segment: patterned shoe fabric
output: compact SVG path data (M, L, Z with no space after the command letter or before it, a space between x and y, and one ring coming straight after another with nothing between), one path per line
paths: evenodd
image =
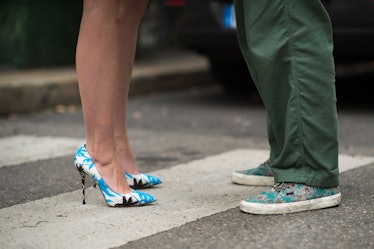
M153 187L154 186L162 183L161 179L157 177L147 174L142 173L134 175L127 172L126 173L126 178L128 183L131 188L138 189Z
M103 179L101 177L97 183L108 205L114 207L124 207L144 205L152 203L156 201L156 198L149 194L135 190L128 194L121 194L114 191L107 185Z
M136 206L149 204L155 202L156 198L152 195L134 190L130 193L126 194L122 194L115 191L110 188L106 183L99 173L84 144L78 150L75 156L74 160L74 164L76 168L79 172L82 178L83 198L83 204L85 204L85 188L84 183L85 175L90 176L93 180L99 187L107 204L112 207L119 207Z
M256 186L273 186L274 184L274 179L273 174L270 167L270 160L267 160L267 161L263 163L259 166L257 168L253 168L245 170L237 171L233 172L232 177L232 182L238 184Z
M314 187L303 184L295 183L276 183L273 188L258 195L249 197L248 199L241 201L240 208L243 212L255 214L281 214L292 213L310 210L320 209L339 205L341 201L341 195L338 188L326 188Z
M146 193L140 192L136 190L133 190L133 192L129 194L124 194L123 203L125 204L120 204L114 205L117 207L139 205L144 205L155 202L157 200L151 195ZM127 204L126 201L125 201L127 198Z

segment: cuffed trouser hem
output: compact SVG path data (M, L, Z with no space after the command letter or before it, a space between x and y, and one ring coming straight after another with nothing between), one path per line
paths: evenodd
M338 187L339 185L339 181L337 178L333 177L327 181L326 178L320 178L304 176L292 175L287 175L285 176L275 176L274 178L274 182L277 183L283 182L300 183L305 184L311 186L316 186L324 188Z

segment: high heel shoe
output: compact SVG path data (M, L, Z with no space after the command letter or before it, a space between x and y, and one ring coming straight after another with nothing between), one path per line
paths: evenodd
M116 207L125 207L130 206L143 205L155 202L156 198L149 194L141 192L135 190L128 194L121 194L111 189L105 182L98 172L95 166L93 161L88 154L85 145L80 146L76 153L74 160L74 163L81 176L82 184L83 204L85 204L85 175L91 176L93 180L99 187L103 195L106 202L109 206Z
M134 175L127 172L126 173L126 178L128 183L131 188L139 189L151 187L159 184L162 183L161 179L157 177L147 174L142 173Z

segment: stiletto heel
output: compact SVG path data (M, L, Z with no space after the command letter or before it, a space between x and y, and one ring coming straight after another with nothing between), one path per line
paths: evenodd
M99 187L102 193L107 204L112 207L122 207L142 205L149 204L155 202L156 198L149 194L141 192L134 190L128 194L121 194L111 189L105 182L98 172L95 166L93 161L90 157L86 149L85 145L82 145L77 151L75 156L74 163L81 176L82 184L83 204L85 204L85 175L91 176L93 180Z
M82 189L82 196L83 204L86 204L85 199L85 176L84 172L79 171L81 177Z

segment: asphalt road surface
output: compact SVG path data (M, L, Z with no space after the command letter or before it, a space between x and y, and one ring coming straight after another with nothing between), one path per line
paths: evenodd
M89 187L87 205L81 205L80 179L72 164L74 152L84 140L85 135L81 109L76 106L61 106L55 109L28 115L15 115L0 119L0 193L1 197L0 222L0 248L217 248L374 248L373 186L374 166L374 109L367 93L363 98L363 88L345 92L338 106L339 116L340 160L342 168L341 179L342 203L339 207L295 214L262 216L242 213L238 207L240 200L263 189L247 187L231 184L230 177L232 170L254 167L267 157L268 149L265 127L266 113L261 103L254 98L228 95L217 86L204 88L196 88L131 98L128 109L128 122L129 134L138 165L141 170L161 176L164 181L161 186L147 191L154 194L159 199L155 205L137 208L115 209L107 207L98 191Z

